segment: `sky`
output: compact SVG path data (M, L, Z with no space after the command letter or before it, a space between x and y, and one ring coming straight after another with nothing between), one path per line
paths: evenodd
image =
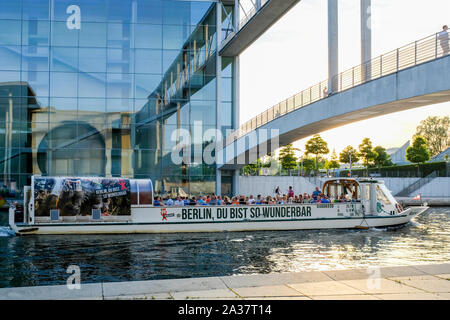
M303 90L328 78L327 0L302 0L247 49L240 55L240 123L242 124L265 110ZM372 0L372 58L373 58L442 30L444 24L450 25L450 0ZM391 114L358 122L319 133L329 145L330 152L335 149L337 154L349 144L356 148L365 137L369 137L374 146L380 145L386 148L399 147L411 139L419 122L430 116L450 115L450 103L431 105ZM360 0L339 0L339 73L360 64ZM293 143L295 147L302 150L309 137Z

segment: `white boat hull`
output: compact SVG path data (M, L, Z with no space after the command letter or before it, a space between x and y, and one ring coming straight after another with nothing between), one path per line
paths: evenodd
M365 228L396 226L406 224L416 215L425 211L429 207L411 207L399 214L389 215L365 216L358 214L357 210L349 216L336 216L336 205L331 208L318 209L315 205L296 205L288 208L307 207L313 207L311 216L283 217L258 216L237 218L217 219L217 215L205 217L199 216L189 219L186 213L180 213L184 208L165 208L165 216L159 215L161 208L139 208L143 210L135 210L131 220L127 222L75 222L71 223L65 222L57 222L11 225L15 232L22 235L29 234L113 234L136 233L173 233L196 232L217 232L277 230L301 230L324 229L342 229ZM200 210L205 208L193 207Z

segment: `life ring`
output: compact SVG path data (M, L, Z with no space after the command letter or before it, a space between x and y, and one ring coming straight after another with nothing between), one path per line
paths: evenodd
M397 205L395 205L398 212L399 213L401 213L403 210L402 206L398 203L395 204Z

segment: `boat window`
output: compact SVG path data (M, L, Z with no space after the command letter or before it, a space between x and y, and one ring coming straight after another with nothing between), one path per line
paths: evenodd
M130 179L130 183L131 199L131 204L133 205L137 205L138 203L138 194L137 185L137 181L133 179Z
M151 180L136 180L138 181L139 189L139 205L148 205L152 204L153 196Z
M390 205L391 203L390 201L386 196L381 188L378 185L376 186L377 200L387 205Z
M365 195L365 200L369 200L371 199L370 192L370 185L366 184L367 185L362 185L363 191Z

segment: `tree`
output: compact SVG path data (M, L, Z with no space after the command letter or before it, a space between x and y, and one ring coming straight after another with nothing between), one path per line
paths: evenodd
M327 143L321 138L319 134L315 134L311 139L306 142L305 147L305 154L307 155L311 154L315 155L315 169L317 172L318 166L318 161L319 155L324 155L329 153L329 151Z
M327 169L327 173L328 175L328 170L341 168L338 160L337 157L335 150L333 149L332 155L331 155L330 159L325 161L325 169Z
M417 126L415 136L421 136L427 140L428 144L429 150L431 156L435 156L444 150L450 145L450 117L448 116L441 117L435 116L430 116L420 122L419 126Z
M303 157L302 160L303 169L303 173L308 173L314 170L315 166L315 159L314 159L307 157Z
M362 161L364 166L368 167L370 165L369 164L373 163L376 157L377 157L377 153L373 150L372 143L369 138L364 138L362 142L359 146L359 154L360 158Z
M294 151L299 149L293 148L292 144L289 144L284 147L280 149L279 156L278 158L281 163L282 168L287 170L291 170L296 168L298 159L297 158Z
M352 164L359 161L359 156L356 150L351 146L348 146L340 153L339 158L339 162L344 164L349 163L350 165L350 161ZM350 160L350 155L351 157L351 161Z
M406 160L407 160L413 163L417 163L419 165L420 163L424 163L430 159L430 153L428 149L427 142L425 138L420 136L416 136L413 141L412 145L406 149Z
M374 160L374 164L379 167L384 166L389 166L393 165L392 161L390 160L390 156L386 153L386 149L381 146L376 146L373 150L375 151L377 155Z

